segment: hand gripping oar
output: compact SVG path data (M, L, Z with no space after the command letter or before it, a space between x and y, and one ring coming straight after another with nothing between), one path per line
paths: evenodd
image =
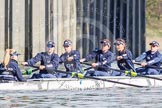
M139 88L145 87L143 86L132 84L130 84L122 82L115 81L107 79L99 78L95 77L85 76L83 74L74 72L68 72L59 70L55 70L55 72L61 73L70 74L72 76L77 76L77 77L82 79L85 78L96 80L99 80L113 83L125 85Z
M129 75L135 77L141 77L153 79L162 81L162 79L160 78L150 76L144 75L139 74L135 72L127 70L123 70L115 69L110 67L106 68L108 67L102 67L104 66L101 67L100 65L100 68L105 68L103 69L111 70L123 73L126 75ZM83 64L90 65L92 64L85 62L83 62L83 63Z
M27 71L22 71L22 74L25 75L29 75L34 72L40 70L38 68L34 69L30 69L32 68L25 70Z
M29 66L34 68L36 68L31 71L33 72L39 70L39 66L36 66L26 65L24 66ZM55 74L54 70L53 72L54 69L46 69L47 72L53 74Z
M34 72L39 70L39 67L38 66L34 66L26 65L24 66L29 66L34 68L36 69L27 69L27 70L22 72L23 75L29 75Z
M92 69L94 67L90 66L92 67L89 67L83 70L86 71Z
M146 65L145 67L157 69L162 69L162 67L158 67L153 65L148 66ZM138 65L142 65L141 64L140 62L134 62L134 64Z

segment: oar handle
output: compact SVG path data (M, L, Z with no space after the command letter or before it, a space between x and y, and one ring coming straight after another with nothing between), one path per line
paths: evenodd
M33 67L34 68L38 68L39 70L39 66L37 66L25 65L26 66Z
M147 66L147 64L145 67L157 69L162 69L162 67L160 67L152 65ZM134 64L138 65L142 65L141 64L140 62L134 62Z
M91 63L85 62L81 62L81 64L83 64L91 66L93 64Z
M139 62L133 62L133 64L140 65L142 64Z
M89 67L85 69L83 70L86 71L93 68L94 67Z

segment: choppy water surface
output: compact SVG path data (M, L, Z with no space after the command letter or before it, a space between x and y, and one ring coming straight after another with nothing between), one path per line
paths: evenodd
M79 108L92 107L96 108L97 107L102 108L100 107L113 108L118 108L116 107L123 108L136 108L134 107L142 108L146 108L150 107L157 108L161 108L162 106L162 88L143 89L139 89L131 88L127 89L111 88L113 89L95 90L75 91L0 91L0 108L51 108L55 108L60 107L58 108L68 107Z

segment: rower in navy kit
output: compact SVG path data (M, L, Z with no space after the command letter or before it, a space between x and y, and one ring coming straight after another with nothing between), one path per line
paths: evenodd
M18 55L21 55L14 50L10 53L10 59L8 65L6 65L7 71L8 69L12 76L13 75L15 79L16 80L22 82L26 81L27 80L23 78L22 73L20 70L20 68L19 68L17 60L18 60Z
M139 56L135 59L135 62L140 62L144 60L145 60L145 61L141 63L141 65L142 67L136 69L137 73L139 73L143 75L156 75L160 74L160 70L151 68L148 66L156 66L157 68L160 67L162 58L162 56L158 50L159 48L159 43L157 41L153 41L149 44L150 46L150 50L146 52L144 52Z
M32 66L36 64L37 62L41 62L40 67L39 65L39 70L40 70L39 74L34 74L31 78L31 79L40 78L54 78L56 77L53 71L57 69L59 65L59 57L58 55L54 53L55 45L56 44L52 41L48 41L47 46L47 51L45 52L38 53L37 55L29 60L26 61L28 62L23 62L22 65L27 65Z
M72 41L67 39L67 40L64 41L63 46L65 50L65 51L60 57L60 63L64 63L64 65L66 69L67 72L75 72L77 73L81 71L81 67L80 63L79 59L80 61L80 55L79 51L75 50L72 49ZM71 76L68 74L58 73L58 76L56 77L61 78L67 78Z
M110 67L112 62L113 62L114 58L114 54L109 50L111 46L111 44L109 40L110 39L104 39L100 42L101 44L101 50L94 51L86 56L86 57L80 60L80 62L82 62L87 61L85 62L95 59L95 63L92 63L92 67L96 69L95 70L91 70L87 71L88 72L84 75L89 76L109 76L109 73L108 73L106 68Z
M132 61L132 55L131 51L127 49L125 40L120 38L118 38L114 43L115 47L116 45L117 55L116 56L117 64L121 71L122 70L131 70L135 72L134 65ZM115 70L112 74L112 76L118 76L123 75L123 74L119 72L115 72Z

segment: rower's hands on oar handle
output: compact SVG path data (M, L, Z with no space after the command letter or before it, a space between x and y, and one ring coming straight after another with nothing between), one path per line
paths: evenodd
M22 62L21 65L26 66L28 65L28 62Z
M81 59L80 60L81 63L85 61L87 59L83 58Z
M139 63L134 60L131 61L135 64L141 65L143 67L147 66L147 63L145 62Z
M123 57L121 56L117 56L116 59L119 60L123 59Z
M137 61L133 60L131 61L134 63Z
M148 64L146 62L142 62L141 65L143 67L144 67Z
M71 61L74 59L72 55L71 57L68 57L67 60L68 61L70 62Z
M91 63L93 64L88 64L90 65L94 68L98 66L100 64L96 63ZM83 58L79 60L81 61L80 62L82 63L87 60L84 58Z
M92 63L92 67L94 67L94 68L98 66L98 63Z
M40 70L44 70L45 68L45 66L44 65L40 65L39 68Z
M45 66L43 65L38 66L40 67L34 66L35 68L39 68L39 70L44 70L45 68ZM21 65L26 66L28 66L28 62L22 62ZM32 65L32 67L33 67L33 66Z

